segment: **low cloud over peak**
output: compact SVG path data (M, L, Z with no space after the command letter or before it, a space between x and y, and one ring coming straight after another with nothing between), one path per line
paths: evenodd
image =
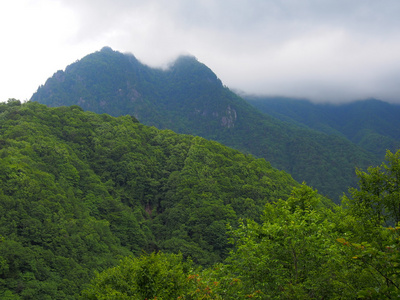
M50 5L50 0L27 1L37 12L36 18L44 20L53 13L52 25L34 34L43 35L41 49L25 55L32 55L28 61L41 62L41 66L25 64L25 73L32 74L32 81L41 79L35 86L44 82L44 71L48 78L62 63L66 65L74 60L108 45L117 50L133 53L140 61L152 66L164 66L180 54L192 54L212 69L227 86L248 92L307 98L317 101L348 101L363 98L373 97L392 102L400 102L400 95L398 86L400 70L400 2L396 0L374 1L339 0L275 1L251 0L247 1L207 0L186 1L182 0L161 1L109 0L94 1L60 0L57 5ZM47 62L45 58L50 56L58 58L59 63ZM55 40L50 37L58 32L64 35ZM71 30L66 32L65 22L69 23ZM13 7L15 13L23 8ZM39 68L43 73L34 76Z

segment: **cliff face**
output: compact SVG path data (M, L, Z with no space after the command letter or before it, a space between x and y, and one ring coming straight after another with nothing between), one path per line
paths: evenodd
M233 109L229 106L228 105L226 112L226 116L223 116L221 120L222 127L223 126L229 128L230 128L234 127L235 123L235 122L237 119L237 114L235 109Z

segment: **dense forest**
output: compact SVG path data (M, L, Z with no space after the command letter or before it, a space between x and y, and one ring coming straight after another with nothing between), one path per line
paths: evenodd
M359 179L358 188L350 189L348 196L343 196L342 205L336 205L305 184L298 184L285 172L272 168L268 162L226 147L216 142L146 126L131 116L116 117L84 111L78 106L51 108L35 102L22 103L12 99L0 106L0 299L307 299L394 299L400 296L399 262L400 256L399 219L400 152L387 152L385 161L381 166L355 171Z
M227 224L237 228L239 219L251 218L259 222L265 203L287 198L292 188L299 185L287 173L274 169L263 159L257 159L203 138L177 134L169 130L160 130L140 124L133 116L115 117L82 111L78 106L52 108L33 102L22 104L17 100L9 100L7 104L0 104L0 208L0 298L13 297L24 299L73 299L94 274L114 265L122 257L160 250L170 253L181 253L184 259L190 257L194 263L204 266L211 265L226 258L232 246L227 237Z
M220 142L225 145L267 160L274 167L289 173L299 182L305 182L336 202L340 202L339 197L351 186L356 186L357 179L354 173L355 167L366 168L383 160L384 153L377 154L366 149L343 136L334 132L319 131L313 128L299 125L261 112L223 85L220 79L206 66L190 56L181 56L166 69L154 69L143 64L131 54L123 54L106 47L99 51L93 53L66 67L65 71L58 71L51 77L33 95L31 100L53 107L77 105L85 110L117 116L130 114L134 116L143 124L180 133L195 135Z

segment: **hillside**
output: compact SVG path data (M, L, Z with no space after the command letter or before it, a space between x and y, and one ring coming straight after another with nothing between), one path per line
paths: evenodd
M243 96L249 103L263 112L273 116L281 120L329 134L334 134L345 137L350 141L370 152L377 155L382 159L385 154L387 149L394 151L400 148L400 106L373 99L359 101L337 105L329 104L318 104L305 100L275 97Z
M399 279L397 273L400 249L399 228L385 227L399 221L398 198L400 151L387 154L385 164L359 173L359 188L350 191L351 196L344 198L345 206L336 206L305 185L299 185L287 173L274 169L263 159L257 159L203 138L179 134L142 125L132 116L113 117L84 111L77 106L50 108L35 102L23 104L16 100L10 100L0 105L0 298L5 299L238 299L303 299L396 298L399 293Z
M268 160L274 167L287 171L299 182L304 181L335 200L351 185L355 185L356 179L354 171L355 167L365 168L377 162L376 156L356 145L344 137L323 133L283 121L262 113L225 87L212 71L193 57L180 57L166 70L154 69L142 64L132 54L123 54L106 47L100 51L93 53L70 65L63 71L58 71L42 85L30 99L52 107L61 106L78 105L85 110L117 116L129 114L134 116L143 124L155 126L160 129L170 129L176 132L195 135L218 141L226 145Z
M143 125L131 116L112 117L83 111L77 106L50 108L35 102L22 103L11 99L7 104L0 105L0 299L74 299L83 287L95 273L115 265L121 257L159 250L176 253L180 251L184 257L191 256L196 264L207 265L221 261L231 248L226 233L228 223L237 228L238 218L251 218L259 221L266 202L287 199L293 186L299 186L287 173L274 169L263 159L257 159L203 138L177 134L169 130L161 130Z

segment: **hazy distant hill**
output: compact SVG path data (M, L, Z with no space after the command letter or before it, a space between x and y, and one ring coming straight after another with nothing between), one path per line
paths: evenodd
M356 182L354 171L356 166L365 168L378 162L375 156L341 136L335 136L286 122L262 113L223 85L217 77L208 67L189 56L179 57L167 70L155 69L142 64L132 54L123 54L106 47L100 51L93 53L70 65L63 71L57 71L30 99L50 106L79 105L84 109L99 113L107 113L115 116L130 114L139 119L143 124L155 126L162 129L166 128L182 133L197 135L218 141L235 148L267 159L273 166L288 171L297 181L303 181L336 200L348 187Z
M243 97L250 103L263 112L288 122L320 131L324 133L342 135L354 143L375 154L379 155L383 158L387 149L394 151L400 148L400 105L391 104L375 99L371 99L338 105L330 104L316 104L306 100L295 99L276 97L268 97L247 96Z

